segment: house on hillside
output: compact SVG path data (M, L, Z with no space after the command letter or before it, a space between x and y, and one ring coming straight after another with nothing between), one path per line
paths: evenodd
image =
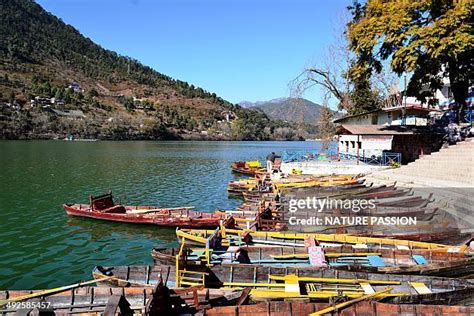
M73 90L73 91L77 93L81 92L85 92L84 91L79 83L75 82L71 82L68 87L68 88Z
M232 120L237 118L236 114L232 111L228 110L226 110L221 113L225 118L226 121L229 122Z
M386 155L390 153L401 154L401 160L405 163L415 160L421 155L430 153L439 149L441 143L442 135L436 133L430 128L431 116L436 110L416 105L411 105L407 106L398 106L379 109L355 115L350 115L332 121L337 124L338 146L338 151L339 155L352 157L362 160L380 160Z

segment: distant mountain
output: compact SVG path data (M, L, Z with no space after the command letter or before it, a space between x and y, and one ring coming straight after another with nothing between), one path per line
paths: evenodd
M249 101L242 101L239 103L237 104L239 105L243 108L250 108L255 106L255 103L253 103Z
M308 124L315 125L318 120L322 106L303 98L278 98L267 101L259 101L255 102L243 101L238 104L245 108L252 108L259 109L265 113L271 119L298 123L302 121Z
M238 108L215 94L193 85L158 72L134 59L103 48L84 36L72 26L44 10L40 5L31 0L0 0L0 139L35 138L48 138L63 137L69 134L81 138L122 139L164 139L173 138L214 139L271 139L274 123L266 115L255 110Z

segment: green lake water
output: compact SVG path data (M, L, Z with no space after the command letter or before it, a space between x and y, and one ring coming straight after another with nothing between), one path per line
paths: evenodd
M68 284L90 279L92 268L96 265L128 265L151 264L150 249L155 246L177 246L174 230L146 225L134 225L68 217L62 208L64 202L87 202L89 194L100 194L110 190L128 204L155 205L164 207L195 206L197 210L204 211L236 208L242 201L228 197L226 190L227 182L237 177L231 173L229 166L235 160L263 160L270 151L280 153L284 150L318 149L318 142L155 142L150 141L116 142L16 141L0 141L0 289L38 289Z

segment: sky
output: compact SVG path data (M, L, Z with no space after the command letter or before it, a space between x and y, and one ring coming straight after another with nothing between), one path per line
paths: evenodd
M245 100L254 102L290 96L289 83L307 66L318 63L325 54L328 45L332 42L336 26L350 0L122 0L37 0L41 6L77 29L84 35L103 47L134 58L162 73L198 86L216 94L233 103ZM321 91L313 89L305 94L306 98L318 103L322 102Z

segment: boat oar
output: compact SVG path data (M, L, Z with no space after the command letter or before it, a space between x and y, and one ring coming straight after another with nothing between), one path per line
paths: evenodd
M164 208L146 209L142 209L132 210L127 213L137 214L148 213L165 211L182 210L191 210L195 208L195 207L190 206L188 207L184 207L168 208Z
M110 277L99 278L101 279L96 279L84 282L81 282L74 284L45 290L34 293L16 297L6 300L0 301L0 306L2 306L10 302L16 302L34 298L36 297L49 295L81 287L98 282L105 281L116 277L112 276L108 276Z
M387 292L390 292L394 288L390 287L389 287L371 294L365 295L358 298L341 303L321 310L310 314L309 316L317 316L326 314L354 304L367 299L378 296Z

